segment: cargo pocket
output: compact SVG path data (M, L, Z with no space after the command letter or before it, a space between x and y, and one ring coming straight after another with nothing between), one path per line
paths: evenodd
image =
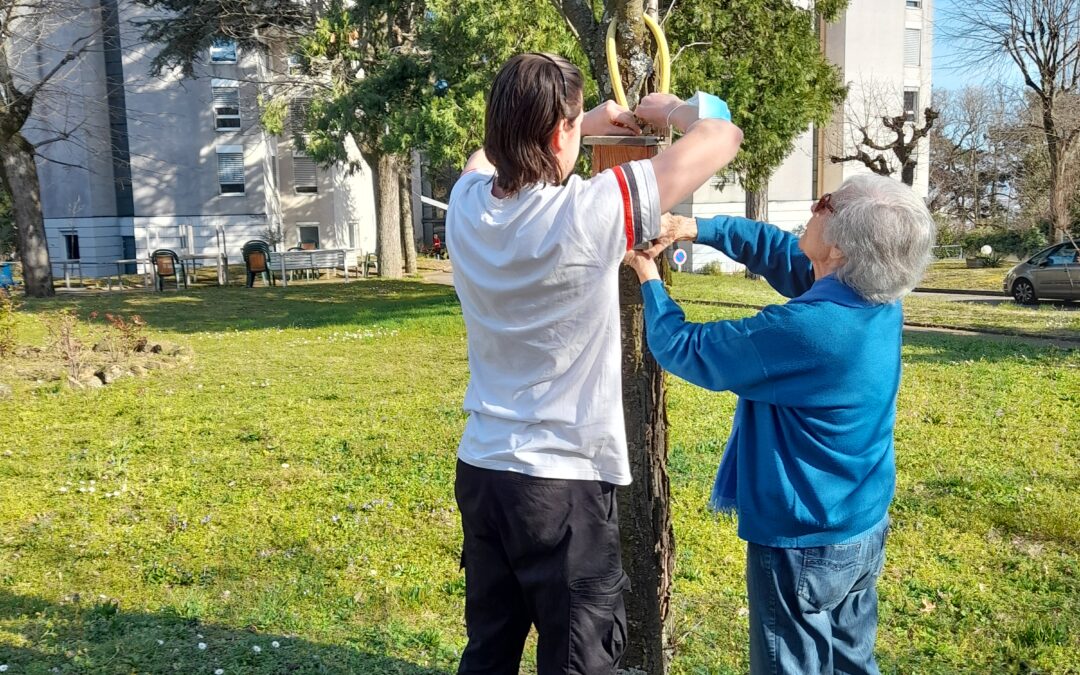
M573 581L570 586L570 634L568 656L568 672L572 675L606 675L614 672L626 647L627 627L623 591L629 588L629 578L620 570L607 576Z

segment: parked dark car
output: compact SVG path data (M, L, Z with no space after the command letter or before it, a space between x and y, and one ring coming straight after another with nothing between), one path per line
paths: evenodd
M1009 270L1003 282L1003 289L1012 296L1018 304L1033 304L1042 298L1069 300L1080 299L1080 255L1072 242L1064 242L1047 248Z

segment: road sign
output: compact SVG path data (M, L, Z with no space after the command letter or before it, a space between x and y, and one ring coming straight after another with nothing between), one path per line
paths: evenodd
M672 259L673 263L678 267L678 271L682 272L682 266L686 263L687 259L687 252L683 249L677 249L673 252Z

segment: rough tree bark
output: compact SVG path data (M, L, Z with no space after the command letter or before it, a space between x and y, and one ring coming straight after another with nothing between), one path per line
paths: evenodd
M372 165L376 166L378 211L377 218L377 252L380 277L398 279L402 277L401 215L400 211L399 158L389 153L382 153Z
M620 301L621 309L623 400L628 450L632 475L632 484L620 489L618 495L624 569L631 580L631 590L625 594L628 625L628 643L621 667L655 675L664 675L670 661L670 601L675 562L675 542L670 510L670 492L667 468L668 441L664 373L647 348L640 283L630 267L620 269ZM656 154L661 146L654 144L649 146L593 145L593 171L599 172L627 161L646 158ZM658 260L666 284L670 282L670 271L662 258Z
M13 214L17 233L17 246L22 266L26 294L31 297L50 297L55 294L46 238L40 196L40 188L33 146L18 132L0 143L0 179L11 197Z
M768 208L769 204L768 187L768 178L763 183L763 187L758 190L745 189L745 198L744 213L745 217L749 219L763 222L767 222L769 217ZM744 278L756 280L761 279L760 275L754 274L748 268L744 270Z
M624 669L655 675L665 675L670 661L670 600L675 562L667 460L668 445L664 374L647 349L640 285L632 271L625 267L620 274L621 323L623 358L623 403L633 483L618 493L624 567L633 586L626 596L628 627L628 645L621 665ZM652 74L652 57L647 53L643 0L605 0L605 19L617 21L616 39L622 81L631 110L636 106L643 86ZM552 0L583 48L604 99L613 96L604 49L608 24L597 19L589 0ZM642 159L656 154L660 146L593 145L593 169L596 173L631 159ZM670 283L670 271L661 263L666 282Z
M415 275L417 271L417 254L413 223L411 183L411 173L408 164L404 163L399 168L399 188L398 192L400 201L400 229L405 271L406 275Z

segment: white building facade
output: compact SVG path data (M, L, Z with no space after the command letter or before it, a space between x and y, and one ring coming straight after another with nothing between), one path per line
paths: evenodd
M304 243L350 250L349 260L376 247L372 175L367 165L351 174L341 168L324 169L295 149L291 138L268 135L260 124L259 96L286 65L263 53L244 52L229 40L212 44L193 79L176 73L148 74L155 50L143 42L137 22L147 10L126 0L101 0L100 27L103 49L85 52L60 84L75 105L42 105L34 114L47 118L43 127L72 129L70 138L50 144L47 155L61 162L38 161L45 226L55 274L60 274L64 261L77 261L82 275L90 277L116 274L118 259L146 260L153 249L168 248L182 254L214 256L224 253L233 264L239 262L242 244L274 232L284 240L279 249ZM85 25L59 29L84 35ZM39 67L46 68L49 53L41 53Z
M870 171L859 162L832 163L829 157L850 155L856 149L857 127L866 122L872 131L880 129L881 115L910 114L913 123L922 124L922 111L931 101L932 0L852 0L844 14L837 22L825 25L821 37L822 49L828 60L837 66L849 90L848 99L827 128L809 129L796 140L793 151L773 175L769 185L769 222L791 231L807 222L812 204L823 194L834 190L849 177ZM733 176L720 187L720 180L704 186L676 210L681 214L702 217L721 215L743 216L745 212L745 194ZM707 246L694 245L690 262L695 271L712 262L725 271L734 272L743 267ZM929 145L925 138L920 144L913 188L924 198L928 195Z

